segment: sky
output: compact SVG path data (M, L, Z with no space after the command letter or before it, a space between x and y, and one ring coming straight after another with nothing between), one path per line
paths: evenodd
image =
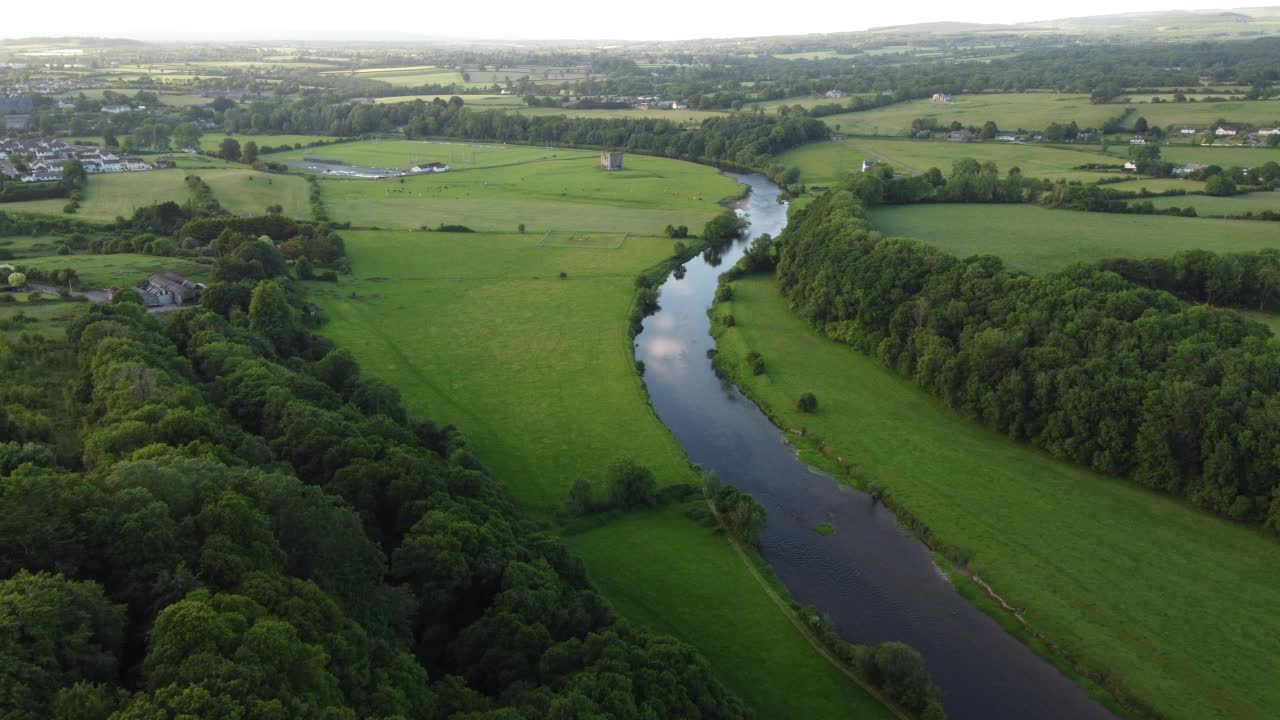
M595 0L556 0L545 4L523 0L482 0L478 2L386 2L363 4L330 0L309 0L305 3L264 0L222 0L210 7L181 6L165 0L56 0L50 3L13 1L0 14L0 37L90 35L148 40L179 39L376 39L414 36L472 38L674 40L707 37L732 37L856 31L879 26L940 21L1010 23L1128 12L1204 8L1204 1L1156 0L1076 0L1069 4L1029 3L1024 0L987 0L983 2L808 0L802 3L754 0L739 2L684 0L645 0L636 4Z

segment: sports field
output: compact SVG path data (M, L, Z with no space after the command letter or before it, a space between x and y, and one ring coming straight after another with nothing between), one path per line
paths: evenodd
M606 464L625 455L653 469L661 485L698 481L681 448L649 408L629 347L626 322L636 274L670 256L671 240L632 236L617 250L538 247L539 235L352 231L343 233L357 276L336 286L312 282L308 291L330 320L321 331L355 354L365 371L399 388L412 414L458 424L474 450L528 511L545 518L562 502L572 481L582 477L599 484ZM769 599L724 538L687 519L678 508L624 517L566 541L585 558L592 579L625 618L672 633L698 646L727 684L752 705L758 717L882 718L888 715L816 655Z
M935 166L949 175L953 161L966 158L995 162L1002 174L1016 165L1026 177L1094 181L1108 175L1072 168L1089 163L1111 163L1115 161L1088 148L1074 149L1043 145L991 142L973 143L896 139L849 138L844 140L807 144L782 154L777 161L787 167L798 167L805 183L830 186L838 183L841 177L861 171L861 163L865 160L885 161L899 171L915 175Z
M409 229L459 223L480 231L513 231L522 223L529 232L561 231L659 233L669 224L698 228L722 209L718 202L739 193L737 184L708 167L666 159L627 155L623 172L609 172L598 169L598 154L571 150L566 157L557 151L524 148L512 150L513 158L537 154L542 157L503 167L462 168L444 173L380 180L323 179L321 191L332 218L365 228Z
M1109 257L1167 257L1182 250L1205 249L1220 252L1280 248L1280 228L1271 222L1080 212L1048 209L1027 205L982 205L940 204L875 208L869 213L872 224L885 235L912 237L929 243L960 257L989 252L1002 258L1011 267L1036 274L1058 269L1076 262L1092 262ZM1201 196L1170 198L1171 204L1195 204Z
M1059 462L967 420L862 355L822 337L789 312L773 278L756 276L735 282L734 301L719 306L716 313L732 312L737 325L728 331L717 325L720 358L737 368L749 350L769 358L767 374L731 373L790 427L803 427L825 440L834 452L857 463L867 479L880 485L945 541L975 552L971 567L1036 627L1097 670L1111 670L1125 686L1168 718L1255 720L1273 717L1280 702L1280 629L1280 576L1272 570L1280 561L1280 542L1262 532L1203 514L1169 498ZM801 416L793 407L803 392L815 393L819 412Z

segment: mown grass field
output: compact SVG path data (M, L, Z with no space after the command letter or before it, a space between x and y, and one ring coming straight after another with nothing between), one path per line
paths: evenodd
M1171 190L1183 190L1189 192L1199 192L1204 190L1205 182L1182 178L1155 178L1135 176L1128 180L1107 185L1107 188L1123 191L1139 192L1144 188L1150 192L1155 193Z
M1140 105L1133 117L1141 116L1146 118L1149 124L1161 126L1184 124L1203 128L1220 119L1233 123L1280 126L1280 100L1250 101L1240 100L1209 103L1167 103ZM1115 105L1105 105L1101 107L1119 108Z
M473 449L531 513L546 518L561 504L572 481L582 477L600 485L605 465L625 455L653 469L661 486L698 480L677 442L650 410L628 345L626 316L634 295L633 276L670 255L670 239L630 237L619 250L536 247L535 235L352 231L343 234L358 277L333 285L310 283L310 294L330 320L321 331L355 354L365 371L399 388L411 413L460 426ZM877 718L888 716L816 655L762 590L727 541L671 509L622 518L566 540L583 555L593 579L624 616L638 623L673 633L699 647L721 678L755 708L758 717Z
M1181 250L1204 249L1220 252L1280 248L1280 231L1273 222L1094 213L1044 209L1027 205L968 205L944 204L876 208L869 213L872 224L885 235L910 237L925 241L960 257L987 252L1003 258L1010 267L1034 273L1056 270L1076 262L1092 262L1109 257L1167 257ZM1174 203L1195 204L1202 196L1189 196L1169 199Z
M80 279L81 287L87 289L103 289L115 286L123 287L133 285L153 274L172 271L198 282L206 282L212 266L186 259L162 257L129 253L108 255L83 254L39 256L22 258L20 262L9 261L13 264L20 264L47 272L68 268L75 269Z
M114 220L117 216L130 217L135 209L167 201L186 203L188 194L185 184L186 172L176 169L90 175L83 190L84 199L74 218L102 222ZM27 212L62 216L67 199L47 199L2 204L0 209L12 212Z
M1249 212L1258 213L1265 211L1280 212L1280 191L1258 192L1228 197L1192 196L1156 198L1151 201L1158 208L1175 206L1180 207L1193 206L1201 216L1217 215L1221 216L1242 215Z
M1216 165L1226 168L1234 166L1245 167L1258 167L1270 161L1280 162L1280 149L1218 145L1206 146L1184 145L1162 145L1160 149L1162 159L1177 164L1198 163L1206 165ZM1127 148L1114 147L1109 152L1117 157L1127 157Z
M246 168L197 172L212 189L215 197L226 210L234 214L265 213L267 207L276 204L282 205L286 216L305 219L310 218L310 188L303 177L295 175L283 175L263 173Z
M998 142L960 143L898 139L849 138L841 141L811 143L783 153L777 160L785 166L800 168L803 181L812 184L835 185L844 175L860 173L862 160L875 160L888 163L901 172L919 174L934 166L949 175L953 161L965 158L994 161L1003 174L1016 165L1026 177L1094 181L1107 175L1096 172L1072 170L1077 166L1089 163L1113 163L1112 159L1089 149L1069 149L1052 146Z
M439 142L397 140L369 140L276 153L270 156L273 161L298 160L313 156L340 160L349 165L405 170L419 163L446 162L453 170L460 170L518 164L546 159L583 158L599 158L598 151L563 149L549 149L537 147L491 143Z
M760 352L769 362L766 376L743 374L752 392L793 428L802 426L827 442L835 453L858 464L867 479L878 484L946 541L976 552L970 567L1025 616L1030 624L1097 668L1111 669L1129 689L1169 718L1253 720L1273 717L1280 702L1280 623L1280 577L1272 570L1280 560L1280 543L1261 532L1205 515L1169 498L1056 461L967 420L860 354L823 338L790 313L772 277L758 276L735 282L735 299L716 310L734 314L737 326L727 331L718 325L720 358L738 364L748 351ZM802 392L813 392L820 403L818 413L801 416L793 407Z
M531 234L552 230L610 232L625 231L649 235L660 234L667 224L684 225L696 231L720 210L719 202L739 192L737 184L708 167L664 159L627 155L623 171L609 172L598 169L598 155L570 151L567 158L557 152L523 148L513 152L516 158L537 152L548 159L509 166L454 170L444 173L383 180L323 179L322 194L331 216L363 228L409 229L459 223L480 231L514 231L522 223Z
M867 111L834 115L823 118L824 122L834 129L838 124L840 132L854 134L904 136L909 134L914 118L935 118L943 128L954 121L979 127L988 120L995 121L1001 130L1010 131L1019 129L1040 130L1054 122L1067 123L1074 120L1082 127L1100 127L1109 118L1119 115L1123 109L1120 105L1095 105L1090 103L1088 96L1050 93L1028 93L1024 94L992 94L958 95L953 103L936 103L927 99L895 104Z
M642 118L666 120L677 123L700 124L703 120L713 117L722 117L726 114L722 111L689 109L681 110L647 109L571 109L536 107L524 107L517 110L522 115L564 115L577 118L616 119L629 119Z

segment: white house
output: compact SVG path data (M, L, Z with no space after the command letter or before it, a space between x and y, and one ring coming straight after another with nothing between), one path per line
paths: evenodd
M110 105L108 106L104 106L100 109L103 113L112 114L119 114L129 112L133 109L127 105Z
M839 99L847 97L847 93L841 90L833 88L825 93L825 97L833 99Z
M935 93L930 98L931 102L952 103L954 102L954 98L952 95L944 93Z
M1261 128L1257 130L1256 134L1260 136L1265 136L1280 135L1280 128Z
M861 167L861 171L865 173L870 169L879 163L875 160L863 160Z
M1013 134L999 134L994 138L999 141L1012 142L1018 139L1017 135Z
M1180 135L1194 135L1199 132L1196 128L1188 127L1184 127L1179 130Z
M1229 137L1238 135L1238 130L1234 128L1220 127L1215 130L1215 135L1221 137Z
M1129 139L1129 144L1134 145L1144 145L1148 143L1145 137L1139 136L1134 136Z
M1137 171L1138 167L1135 161L1129 160L1131 161L1126 162L1124 166L1124 170L1129 171Z

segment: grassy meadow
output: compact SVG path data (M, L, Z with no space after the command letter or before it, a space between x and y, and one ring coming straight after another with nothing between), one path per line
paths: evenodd
M1269 191L1226 197L1205 196L1156 198L1151 201L1157 208L1194 206L1200 216L1218 216L1242 215L1249 212L1258 213L1266 211L1280 212L1280 191Z
M304 219L310 217L310 188L302 176L270 174L245 168L209 171L198 173L212 189L215 197L226 210L233 214L265 213L267 207L276 204L283 205L285 215Z
M490 143L440 142L397 140L368 140L271 154L272 161L301 160L308 156L338 159L349 165L404 170L420 163L445 162L454 170L459 170L519 164L548 159L583 158L599 158L598 151L557 149Z
M1201 513L1174 500L1058 461L971 422L864 356L820 336L790 312L772 277L756 276L736 282L734 300L716 309L736 316L735 328L716 327L721 359L737 367L749 350L768 358L766 375L734 374L789 427L804 426L839 455L856 462L868 480L881 486L944 540L975 552L971 567L1013 606L1022 608L1029 623L1096 669L1110 669L1131 691L1169 718L1252 720L1273 717L1280 700L1280 624L1280 578L1272 570L1280 560L1280 543L1259 531ZM793 407L803 392L814 392L820 404L817 413L800 415Z
M172 271L199 282L206 282L212 266L181 258L174 258L128 253L108 255L80 254L25 257L18 261L8 261L49 272L67 268L75 269L80 279L80 286L85 289L103 289L115 286L131 286L157 273Z
M600 485L605 465L625 455L653 469L661 485L698 481L677 441L651 411L629 347L626 318L633 299L633 276L670 256L670 239L632 236L618 249L538 247L539 235L355 231L343 233L357 276L336 286L312 282L309 294L330 320L321 331L355 354L365 371L399 388L411 413L460 426L473 449L531 513L548 518L562 502L572 481L582 477ZM675 634L701 649L724 681L752 705L759 717L882 718L890 715L813 652L724 538L685 517L679 506L648 513L628 515L565 540L586 562L591 576L608 599L631 621Z
M872 224L885 235L910 237L925 241L960 257L987 252L1002 257L1010 267L1033 273L1055 270L1077 262L1092 262L1108 257L1166 257L1183 250L1204 249L1220 252L1280 248L1280 233L1274 223L1252 221L1094 213L1047 209L1028 205L976 205L942 204L875 208L869 213ZM1195 204L1204 199L1201 195L1168 199L1175 204Z
M936 166L948 175L954 161L965 158L994 162L1003 174L1016 165L1026 177L1091 181L1106 176L1097 172L1072 170L1077 166L1089 163L1111 163L1111 159L1089 149L1072 149L1053 146L1002 142L958 143L925 140L851 138L842 140L807 144L778 156L783 166L800 168L803 181L811 184L834 185L845 175L860 172L862 160L875 160L888 163L900 171L916 175Z
M282 145L306 145L318 142L333 142L336 138L327 136L287 134L273 135L223 134L216 133L214 134L205 134L200 137L200 150L205 153L215 155L219 152L222 141L227 137L231 137L238 141L242 148L248 141L253 141L260 147L278 147ZM270 159L275 159L278 155L272 155Z
M598 169L598 155L570 151L567 157L555 151L525 148L512 151L511 159L540 154L540 158L506 166L465 167L445 173L379 180L324 178L321 191L332 218L365 228L406 229L461 223L479 231L511 232L523 223L531 234L555 230L660 234L668 223L696 229L720 211L719 202L740 192L736 183L707 167L665 159L628 155L624 171L609 172ZM507 154L497 150L488 154L503 159Z
M1108 118L1121 114L1121 106L1091 104L1087 95L1047 93L1025 93L1021 94L989 94L957 95L953 103L938 103L926 99L895 104L867 111L832 115L822 119L827 125L844 133L868 135L907 136L914 118L936 118L942 127L954 121L979 127L989 120L995 121L1001 130L1011 131L1019 129L1040 130L1054 122L1067 123L1074 120L1082 127L1100 127Z
M186 173L177 169L89 175L83 191L84 199L74 218L102 222L112 221L118 216L129 217L137 208L169 201L185 203L188 197L185 181ZM67 199L44 199L1 204L4 211L62 215Z

